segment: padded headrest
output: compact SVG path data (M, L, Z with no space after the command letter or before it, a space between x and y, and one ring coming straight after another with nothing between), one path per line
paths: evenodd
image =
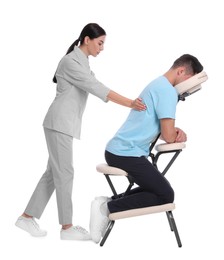
M201 83L205 82L208 78L206 72L203 71L199 73L180 83L176 85L175 86L176 89L179 95L182 95L183 93L187 93L191 94L195 92L200 89L201 89Z

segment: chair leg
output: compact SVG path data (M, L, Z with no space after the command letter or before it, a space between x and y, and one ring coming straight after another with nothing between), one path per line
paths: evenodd
M170 211L166 212L169 224L170 224L171 231L175 231L174 232L177 242L178 246L181 247L182 247L182 245L179 235L176 225L172 212L173 211Z
M115 223L115 222L113 219L108 225L107 229L100 243L100 246L103 246L112 229Z
M170 227L171 231L173 231L173 228L172 223L170 219L169 213L167 211L166 213L167 217Z

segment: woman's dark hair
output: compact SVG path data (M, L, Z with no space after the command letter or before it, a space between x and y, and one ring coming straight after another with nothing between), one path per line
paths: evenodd
M91 40L97 38L101 36L106 35L106 34L105 30L96 23L89 23L83 28L80 35L78 39L72 43L72 44L68 49L66 53L66 55L73 51L75 46L78 46L78 44L82 45L84 42L85 37L88 36ZM55 83L57 83L57 80L55 75L54 74L53 81Z

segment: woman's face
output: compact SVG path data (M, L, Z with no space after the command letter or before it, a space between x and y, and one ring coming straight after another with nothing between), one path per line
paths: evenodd
M93 56L96 57L104 48L104 43L106 38L105 34L104 36L101 36L97 38L92 39L92 41L89 37L86 42L87 46L88 54Z

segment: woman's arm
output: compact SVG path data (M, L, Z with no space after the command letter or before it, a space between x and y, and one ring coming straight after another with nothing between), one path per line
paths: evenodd
M80 65L80 64L76 62L68 56L65 56L56 72L57 76L64 78L65 80L69 82L76 87L77 87L98 97L105 101L109 100L118 104L132 108L141 111L146 109L146 106L142 102L140 98L133 100L126 98L111 90L105 86L95 78L93 72L89 73L89 71L84 68L84 70Z
M110 90L107 96L108 100L109 100L118 104L135 109L136 110L142 111L146 109L146 105L142 103L142 102L141 98L137 98L134 100L129 99L111 90Z

